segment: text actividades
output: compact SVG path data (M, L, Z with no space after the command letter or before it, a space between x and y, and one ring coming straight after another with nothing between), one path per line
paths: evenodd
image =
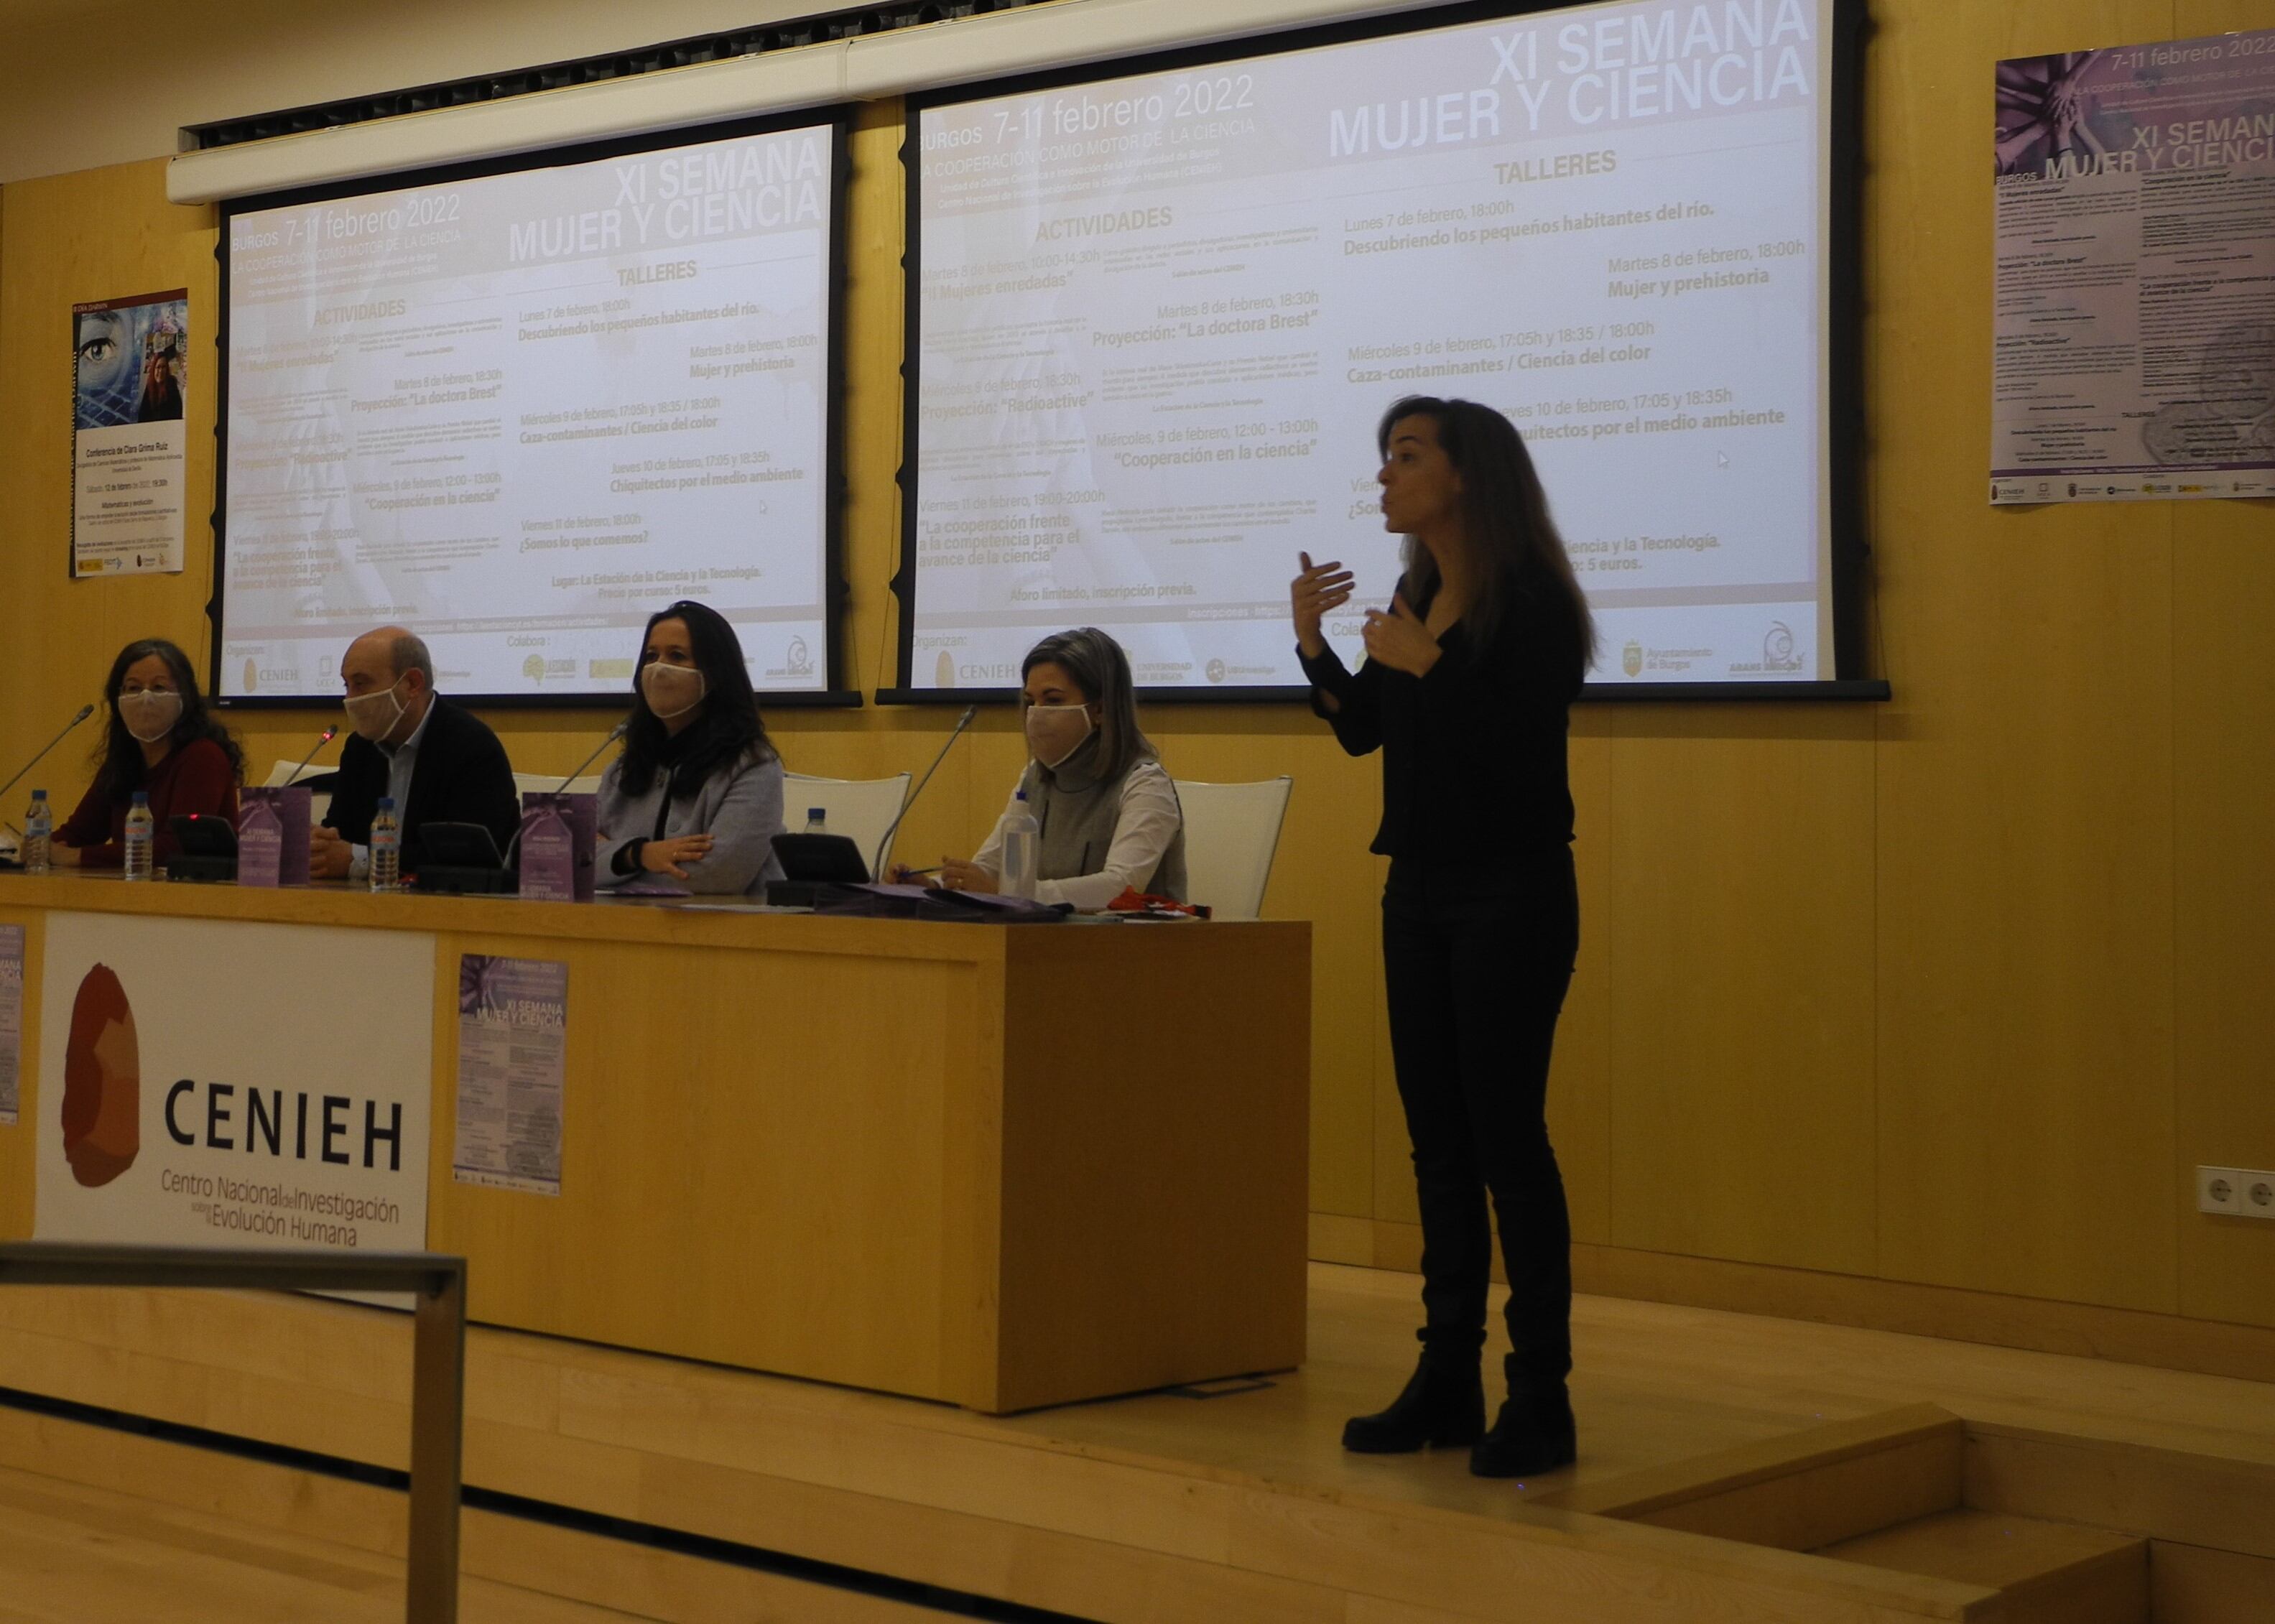
M1174 209L1163 206L1048 219L1039 222L1033 240L1039 242L1064 240L1130 231L1167 228L1174 224Z
M407 301L397 298L361 302L322 307L314 312L312 325L323 326L392 319L404 315L408 310Z

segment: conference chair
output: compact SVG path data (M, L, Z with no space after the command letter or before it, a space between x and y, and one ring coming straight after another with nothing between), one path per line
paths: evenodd
M1215 919L1253 919L1258 918L1292 786L1292 777L1285 774L1269 780L1236 784L1174 781L1183 813L1189 901L1209 906Z
M310 763L295 768L296 764L281 760L274 763L263 783L264 787L286 787L295 782L321 779L329 781L337 773L337 767ZM321 825L328 812L331 795L327 789L311 789L311 827Z
M881 855L877 847L901 811L911 776L906 772L875 780L842 780L785 772L784 825L790 834L804 831L811 808L824 808L828 833L850 837L875 875L885 872L890 858L889 842Z

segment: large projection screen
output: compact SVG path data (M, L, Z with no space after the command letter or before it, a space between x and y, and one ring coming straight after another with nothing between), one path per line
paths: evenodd
M1591 692L1825 684L1836 679L1836 555L1853 544L1840 431L1854 269L1845 199L1846 0L1649 1L1523 12L1436 11L1365 31L1276 37L1217 52L946 94L917 104L910 140L912 353L903 563L903 698L1004 689L1037 638L1072 623L1107 627L1129 648L1138 683L1157 699L1290 691L1301 686L1286 602L1299 550L1357 567L1360 593L1328 633L1355 665L1362 608L1387 602L1399 566L1378 507L1376 422L1403 395L1471 397L1505 412L1525 434L1599 627Z
M223 228L224 388L215 692L233 705L337 699L339 654L359 631L398 621L427 638L445 691L492 702L593 701L629 693L644 620L680 597L716 607L737 629L755 685L768 696L825 698L835 669L835 416L841 128L809 118L525 156L510 169L396 177L351 192L248 199L228 207Z

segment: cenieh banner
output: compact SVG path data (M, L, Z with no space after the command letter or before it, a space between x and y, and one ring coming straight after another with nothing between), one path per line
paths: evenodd
M188 1245L419 1250L425 1243L435 940L425 933L57 912L47 920L42 956L34 1234L42 1240Z
M185 289L74 305L72 314L74 464L71 571L74 577L119 573L180 572L184 567L186 437L184 419L188 346Z
M2275 496L2275 29L1999 62L1996 67L1996 262L1991 500L1994 504Z

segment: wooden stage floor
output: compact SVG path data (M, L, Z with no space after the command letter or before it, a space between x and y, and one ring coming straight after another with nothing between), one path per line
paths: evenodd
M469 1338L467 1484L571 1514L478 1499L466 1523L467 1619L906 1620L956 1613L1159 1623L1216 1619L1311 1624L1455 1624L1459 1620L2044 1619L2082 1624L2275 1619L2275 1385L1621 1299L1582 1298L1576 1315L1578 1467L1520 1485L1470 1478L1463 1454L1348 1457L1336 1441L1343 1417L1387 1400L1411 1363L1416 1280L1403 1274L1312 1265L1308 1364L1205 1395L1175 1391L1005 1417L482 1328ZM409 1371L407 1321L382 1309L245 1294L22 1290L0 1295L0 1388L165 1424L155 1436L87 1413L0 1404L0 1620L388 1619L401 1537L401 1495L320 1461L280 1463L200 1444L185 1429L391 1469L404 1464Z

